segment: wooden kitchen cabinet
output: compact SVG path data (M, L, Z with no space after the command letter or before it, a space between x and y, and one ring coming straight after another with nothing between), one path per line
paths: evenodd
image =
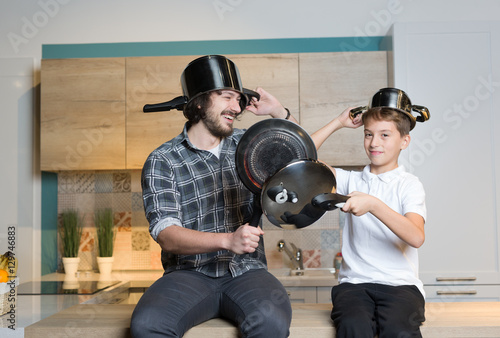
M422 182L426 191L426 199L428 214L426 225L426 241L420 249L420 276L431 300L448 301L473 299L499 301L500 275L499 223L500 219L500 148L498 108L500 104L499 80L500 76L500 24L483 22L466 24L395 24L392 31L394 86L406 91L414 104L427 106L430 111L430 120L415 127L411 134L412 138L409 148L403 152L400 163L408 167ZM436 295L442 288L453 291L476 290L476 294Z
M40 137L41 149L40 160L41 170L53 171L66 170L125 169L125 58L97 58L95 59L60 59L42 60L41 81L41 126Z
M149 153L157 147L180 133L186 121L181 111L143 113L142 109L145 104L165 102L182 95L180 76L187 64L198 56L183 56L68 59L56 59L42 60L41 87L41 169L49 171L70 170L141 169ZM387 84L387 52L355 52L351 53L270 54L228 55L238 66L244 87L253 90L260 86L273 95L290 110L307 132L312 133L320 128L347 107L361 104L366 105L372 95ZM354 130L342 130L327 140L319 152L319 159L334 165L365 165L367 161L362 145L362 129ZM235 124L235 128L247 128L256 122L269 117L258 117L246 111Z

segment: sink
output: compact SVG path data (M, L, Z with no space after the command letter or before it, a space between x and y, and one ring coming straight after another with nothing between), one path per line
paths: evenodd
M313 276L317 277L324 276L335 276L335 269L333 268L308 268L300 270L296 270L294 269L290 270L290 276Z

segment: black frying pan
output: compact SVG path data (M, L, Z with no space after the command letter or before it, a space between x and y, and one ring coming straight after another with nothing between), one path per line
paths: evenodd
M267 180L263 187L261 197L262 209L270 222L279 227L286 229L296 229L305 227L312 224L322 217L325 212L329 210L333 210L338 207L339 203L345 203L349 197L342 195L336 193L336 180L334 174L328 166L318 161L309 159L292 161Z
M236 152L236 167L239 177L247 188L255 194L254 213L250 224L254 226L258 225L262 212L260 201L260 195L262 191L262 187L267 180L279 170L294 160L303 159L317 159L317 155L316 148L313 141L304 129L295 123L284 119L267 119L256 123L249 128L242 137L238 145Z

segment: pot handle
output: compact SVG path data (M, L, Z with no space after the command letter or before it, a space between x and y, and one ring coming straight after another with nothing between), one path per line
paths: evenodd
M368 108L368 106L361 106L351 109L350 113L350 117L351 119L355 119L358 115L364 113Z
M424 122L430 119L430 113L428 109L426 107L417 105L413 105L412 108L412 110L420 114L421 115L416 117L416 121L420 122Z
M317 195L313 198L311 204L313 206L322 210L333 210L339 207L339 204L347 202L350 196L341 195L336 193L325 193Z

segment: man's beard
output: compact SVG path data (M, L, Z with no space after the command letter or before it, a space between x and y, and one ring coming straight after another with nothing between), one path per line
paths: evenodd
M223 138L232 135L233 131L233 127L232 125L228 126L224 126L220 121L221 115L210 114L206 114L206 118L202 120L209 132L214 136Z

